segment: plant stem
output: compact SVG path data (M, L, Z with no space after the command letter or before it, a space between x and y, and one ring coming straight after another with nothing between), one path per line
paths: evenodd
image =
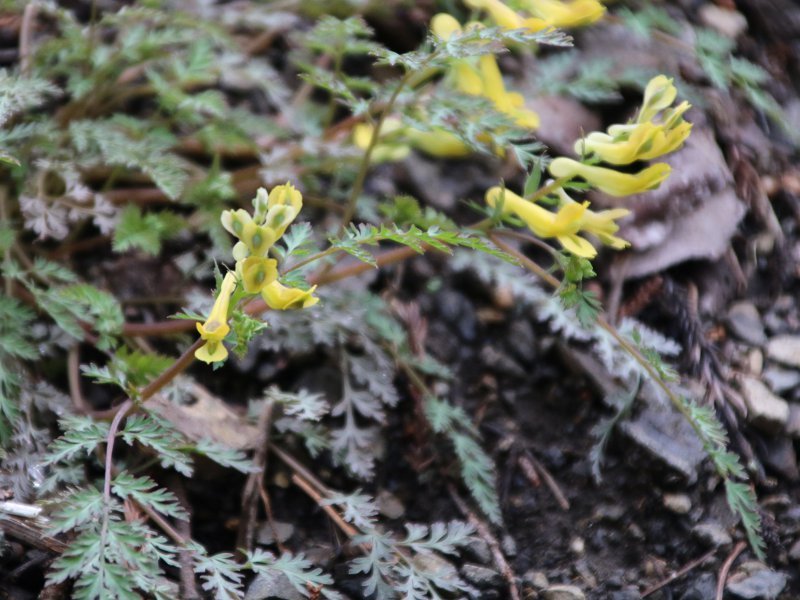
M393 109L396 101L400 93L413 76L413 72L407 72L397 85L395 89L380 114L376 122L368 145L363 155L357 176L348 199L337 236L341 236L354 217L356 210L357 201L362 191L366 176L369 169L371 156L380 136L380 131L385 120Z

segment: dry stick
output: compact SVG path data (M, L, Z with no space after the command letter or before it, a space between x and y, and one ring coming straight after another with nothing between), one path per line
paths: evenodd
M258 502L263 478L265 474L273 408L274 404L272 400L266 400L258 419L258 438L256 442L253 462L258 471L249 474L242 493L241 512L241 520L237 537L237 547L250 551L253 546L256 528ZM268 513L268 521L272 530L274 539L278 542L278 536L272 519Z
M553 495L562 510L567 511L571 508L568 500L553 477L545 467L533 456L528 455L519 457L518 461L523 470L527 467L532 469L539 474ZM523 463L527 463L525 468Z
M672 574L668 577L660 582L642 592L641 597L644 598L654 593L697 567L710 558L715 554L716 549L712 549L698 558L690 562L680 569Z
M467 518L468 522L474 526L477 532L483 539L489 547L493 557L495 565L500 571L505 579L509 587L509 597L513 600L521 600L520 594L516 584L516 577L511 567L506 560L500 545L497 539L491 532L489 528L475 513L471 511L467 505L460 497L453 486L449 485L448 487L450 495L462 514Z
M347 523L332 506L324 503L325 498L307 481L297 473L292 474L292 482L299 487L317 503L328 515L339 528L351 539L359 534L356 529Z
M181 598L200 598L195 577L194 568L193 551L188 548L185 543L179 544L180 588ZM191 508L182 479L176 473L172 473L169 478L171 484L170 487L179 503L187 513L187 520L177 519L175 530L184 540L191 540Z
M33 2L29 2L25 7L23 14L22 22L20 30L19 45L19 50L20 70L23 76L27 76L30 70L31 42L31 34L33 26L33 22L36 15L37 5Z
M742 551L746 548L747 544L741 540L734 548L728 557L720 570L716 589L715 600L722 600L724 592L725 583L733 563Z
M68 372L68 380L70 395L75 406L81 413L90 413L91 407L83 396L80 386L80 373L79 366L80 360L78 343L69 348L67 364Z

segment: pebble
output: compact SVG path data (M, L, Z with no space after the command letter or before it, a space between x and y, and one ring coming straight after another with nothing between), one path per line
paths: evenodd
M699 524L692 528L692 534L698 539L715 548L719 547L726 546L732 543L732 539L730 535L724 527L718 523L714 522L705 522Z
M671 511L677 514L687 514L691 509L691 500L686 494L664 494L663 498L662 498L664 506Z
M705 572L699 575L685 591L679 600L707 600L716 596L716 578L713 574Z
M484 540L476 536L473 540L466 548L471 557L483 564L488 564L492 559L490 548Z
M493 569L479 565L467 563L461 568L461 572L465 579L479 588L483 589L495 587L502 584L502 577L500 573Z
M549 587L549 581L545 573L541 571L529 570L522 577L523 582L530 584L534 588L538 590L543 590Z
M786 574L766 569L762 569L749 574L742 574L743 576L737 578L738 573L731 577L726 586L727 590L736 597L745 600L775 600L786 585L787 579Z
M248 588L245 596L245 600L262 600L275 598L283 600L303 600L303 597L292 585L285 574L281 573L260 574L254 579Z
M749 373L754 376L760 376L763 370L764 362L763 352L759 348L754 348L749 352L747 354L747 368Z
M734 39L747 30L748 25L747 20L742 14L737 11L721 7L714 4L707 3L700 8L698 15L702 23L706 26L716 30L719 33L728 38Z
M622 590L612 592L609 596L609 600L641 600L641 595L637 588L630 587L632 588L626 588Z
M570 542L569 549L575 554L579 556L585 554L585 543L583 539L579 537L574 537Z
M756 307L752 303L745 301L734 303L729 310L726 318L726 322L731 332L740 339L752 345L761 346L767 342L767 338L760 315Z
M397 497L386 490L381 490L378 494L376 499L379 512L384 516L390 519L398 519L404 516L405 512L405 508L402 502Z
M501 546L503 551L506 556L512 558L517 556L518 551L516 543L514 539L511 535L505 535L501 541Z
M769 433L779 433L787 423L789 418L789 406L786 401L772 393L760 380L750 377L746 377L741 380L741 390L749 411L748 418L755 426Z
M796 370L784 369L773 367L769 367L762 373L762 378L774 393L781 394L789 391L800 385L800 371Z
M275 538L277 535L277 541L283 543L293 536L295 528L293 524L279 521L273 521L271 525L268 521L261 525L258 530L256 539L259 544L268 545L275 543Z
M544 600L585 600L585 594L577 586L567 585L554 585L544 590L542 596Z
M800 539L798 539L791 547L788 552L788 556L792 561L800 562Z
M800 405L793 403L789 405L789 414L785 430L788 435L795 438L800 438Z
M800 336L796 335L779 335L769 340L766 348L768 357L778 362L791 367L800 368Z

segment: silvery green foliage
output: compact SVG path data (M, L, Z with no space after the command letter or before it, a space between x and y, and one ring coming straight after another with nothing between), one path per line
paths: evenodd
M458 555L458 549L470 543L474 532L472 526L459 521L444 523L438 522L430 525L406 524L407 534L403 539L380 529L376 517L378 510L373 498L359 493L334 495L324 502L339 507L345 520L353 524L360 532L352 541L362 546L364 554L350 562L350 574L364 576L363 586L365 596L374 595L378 600L400 598L418 600L439 599L442 593L451 592L471 594L476 592L460 578L455 568L440 555Z
M378 426L385 422L385 409L398 403L398 395L394 383L395 365L384 346L384 332L392 329L384 322L391 320L381 300L369 293L333 292L325 295L324 310L314 308L302 311L272 311L265 316L271 327L271 335L259 337L255 344L272 351L287 351L294 354L309 354L323 349L340 369L341 389L339 399L332 401L329 418L323 421L329 428L330 446L335 461L349 469L354 475L365 478L371 475L374 464Z
M279 575L283 575L297 592L305 597L309 597L317 590L322 597L332 600L343 600L344 598L341 594L325 586L330 586L334 583L332 577L313 564L301 554L284 553L276 557L273 553L257 549L246 554L247 566L259 576L273 582Z

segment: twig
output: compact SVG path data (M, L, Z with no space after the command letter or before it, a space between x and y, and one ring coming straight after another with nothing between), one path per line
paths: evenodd
M739 541L730 554L726 559L719 572L715 596L715 600L722 600L723 597L725 584L730 570L734 562L741 552L745 549L747 545L744 541Z
M28 76L30 71L31 41L31 35L33 24L37 10L37 5L33 2L29 2L24 9L19 39L19 50L20 70L23 76Z
M91 407L83 396L80 386L80 375L79 364L80 360L79 353L79 346L76 344L69 349L68 354L67 367L69 390L73 403L78 410L84 413L88 413L92 410Z
M700 557L690 562L680 569L661 581L641 593L642 598L646 597L654 593L687 573L697 567L710 558L715 554L716 549L712 549Z
M523 471L532 470L538 474L550 490L562 510L567 511L570 509L570 503L553 477L545 467L533 456L527 454L519 457L518 462Z
M258 438L255 445L256 449L252 460L258 471L251 473L248 477L242 493L241 518L237 538L237 547L250 551L253 546L256 528L258 502L266 467L272 415L274 403L268 399L264 403L258 422ZM268 517L268 521L273 531L274 540L279 541L272 519Z
M509 587L509 597L513 600L521 600L520 594L516 584L516 577L511 567L505 558L500 545L497 539L491 532L489 528L467 505L460 497L453 486L449 485L448 487L450 495L460 511L475 528L477 532L489 547L493 557L495 565L500 571L505 579Z
M193 553L184 543L179 543L180 585L181 598L200 598L201 596L197 588L197 583L195 579ZM185 540L191 540L191 509L182 478L173 472L170 476L170 487L179 503L183 507L187 514L186 520L178 519L175 528L176 532Z
M340 529L351 539L358 534L357 530L347 523L332 506L324 503L324 497L307 481L297 473L292 474L292 482L299 487L317 503Z

